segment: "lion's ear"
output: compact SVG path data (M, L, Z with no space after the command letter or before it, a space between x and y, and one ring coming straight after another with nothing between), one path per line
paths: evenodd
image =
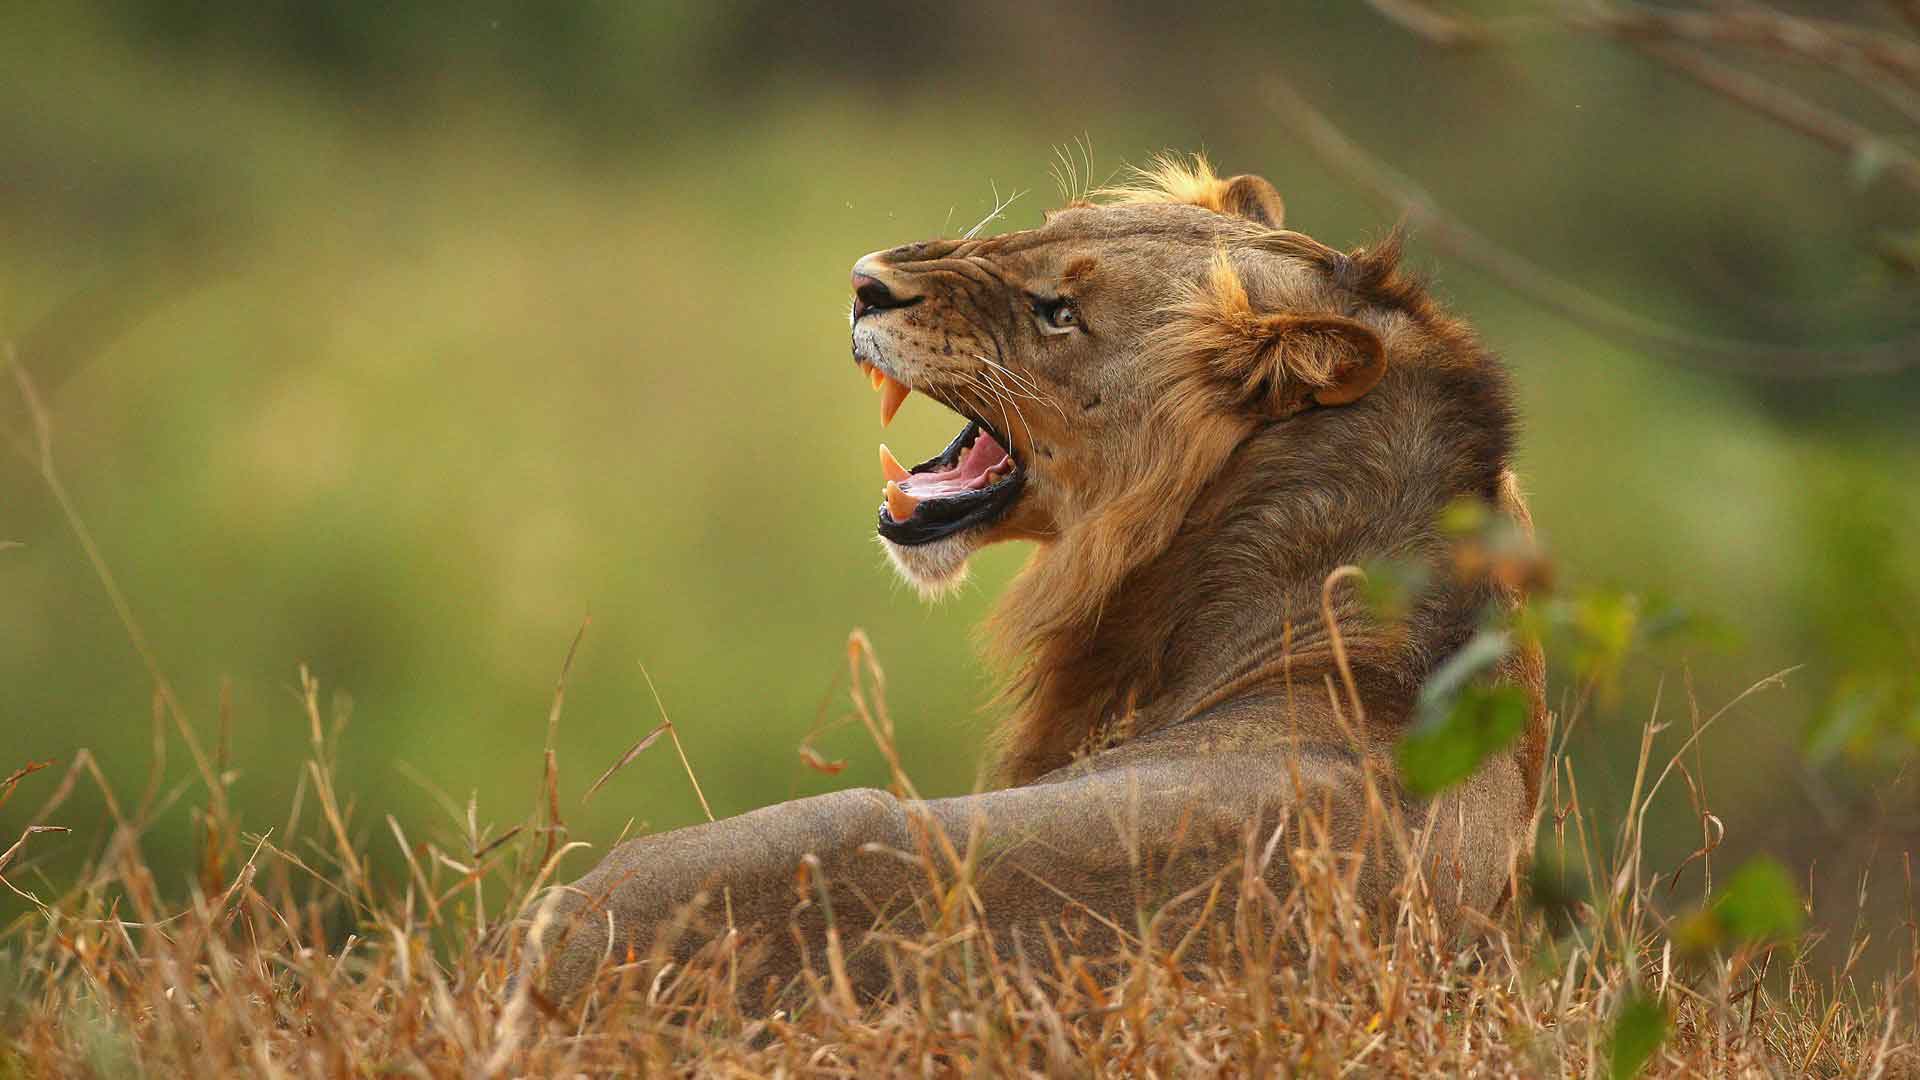
M1249 362L1240 375L1251 406L1277 419L1293 415L1312 405L1335 406L1353 403L1372 389L1386 372L1384 344L1371 329L1352 319L1328 315L1271 315L1260 319L1249 328L1257 342L1247 355Z
M1379 382L1386 370L1385 348L1379 336L1362 322L1330 313L1267 312L1257 308L1229 254L1219 251L1204 281L1192 287L1177 311L1181 317L1168 327L1173 354L1199 361L1242 407L1273 418L1287 417L1313 405L1336 406L1359 400Z
M1385 373L1386 363L1384 344L1370 328L1354 320L1338 317L1325 316L1300 319L1292 333L1296 341L1305 338L1318 341L1323 351L1325 381L1317 384L1312 395L1317 404L1331 406L1347 404L1357 400L1373 389Z
M1260 176L1244 173L1222 182L1219 197L1222 212L1250 220L1271 229L1282 229L1285 216L1284 200L1272 184Z

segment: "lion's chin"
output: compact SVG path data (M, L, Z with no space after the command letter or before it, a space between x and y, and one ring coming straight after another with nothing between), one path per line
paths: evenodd
M969 533L961 533L930 542L910 545L899 544L882 536L876 537L898 574L926 600L933 601L950 594L965 582L967 575L967 562L975 546Z

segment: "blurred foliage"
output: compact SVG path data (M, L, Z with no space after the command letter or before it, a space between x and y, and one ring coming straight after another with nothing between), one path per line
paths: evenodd
M1565 936L1578 924L1578 908L1595 900L1594 885L1578 861L1570 859L1559 843L1547 837L1538 846L1528 872L1527 886L1523 895L1528 906L1544 918L1550 934L1556 938Z
M1402 779L1416 794L1431 795L1468 778L1486 758L1510 745L1523 732L1531 707L1525 692L1517 687L1482 685L1496 664L1507 656L1512 641L1505 630L1483 630L1433 672L1417 698L1414 722L1399 744L1398 758Z
M971 225L1007 190L1023 191L1004 227L1028 227L1051 202L1054 150L1081 140L1096 179L1162 148L1206 149L1224 169L1264 172L1286 193L1294 224L1336 245L1376 240L1392 222L1277 133L1258 76L1281 69L1366 145L1420 180L1475 226L1623 305L1704 332L1791 342L1878 340L1913 324L1913 280L1887 269L1881 243L1920 228L1920 210L1886 190L1847 187L1849 163L1711 99L1622 48L1548 35L1495 56L1437 53L1358 5L1034 7L1005 0L894 11L836 5L265 4L26 1L0 14L0 326L47 403L59 474L204 742L229 746L235 804L262 830L284 815L306 732L296 674L302 661L356 703L339 764L355 830L444 803L455 834L475 794L483 817L514 817L541 795L548 708L567 643L591 612L554 742L568 826L592 841L701 819L676 759L653 745L582 806L586 786L659 721L638 666L646 661L717 814L887 776L835 688L848 628L865 627L886 663L903 758L926 793L976 784L990 690L966 636L1023 553L989 551L967 592L931 609L897 586L871 543L873 408L845 355L846 270L861 252ZM1914 658L1919 377L1771 383L1722 376L1601 342L1419 252L1412 257L1513 366L1525 426L1520 465L1547 552L1573 588L1542 606L1558 709L1581 679L1611 684L1608 717L1644 717L1658 676L1621 660L1655 639L1685 661L1701 701L1725 702L1763 673L1805 664L1790 689L1747 702L1696 768L1740 855L1762 844L1851 897L1854 875L1806 795L1803 745L1834 755L1820 782L1864 792L1903 730ZM114 783L135 790L150 770L152 685L60 508L28 464L9 457L1 479L0 560L0 771L93 748ZM1573 734L1594 801L1617 803L1631 782L1637 723L1588 723ZM83 831L8 871L50 881L108 835L104 808L78 794L58 815ZM1738 631L1734 654L1670 633L1678 607L1632 598L1668 595ZM895 447L943 445L955 421L920 401L888 433ZM18 835L53 787L50 770L0 808L0 837ZM1501 710L1470 700L1460 718L1477 750L1502 729ZM1675 861L1696 846L1688 824L1649 837L1649 859ZM28 421L9 383L0 394L0 431L20 440ZM189 880L191 851L159 849L162 864ZM170 785L188 775L177 746L161 770ZM799 746L845 771L809 769Z
M1672 1022L1668 1009L1660 1000L1642 993L1635 993L1623 1001L1615 1018L1608 1056L1610 1076L1615 1080L1628 1080L1639 1075L1642 1069L1671 1033Z
M1912 484L1894 485L1835 461L1822 464L1832 486L1812 493L1806 527L1821 555L1807 578L1803 602L1818 631L1843 658L1844 668L1806 728L1807 751L1818 761L1828 761L1844 753L1853 763L1873 771L1908 760L1920 745L1920 545L1915 542L1920 519L1888 510L1904 500Z
M1431 572L1426 565L1409 559L1380 559L1368 561L1362 568L1363 573L1357 581L1362 602L1374 617L1389 623L1404 619L1410 614L1415 603L1431 582Z
M1793 942L1804 929L1805 915L1803 903L1788 871L1775 858L1757 857L1744 864L1705 907L1680 921L1671 936L1683 955L1699 955L1731 947Z
M1898 231L1889 231L1881 235L1877 249L1887 268L1893 272L1906 277L1920 277L1920 229Z
M1606 699L1619 691L1623 668L1636 654L1671 659L1694 650L1723 653L1735 651L1741 638L1736 629L1715 618L1694 613L1660 595L1645 596L1611 587L1584 586L1563 595L1541 595L1518 613L1515 621L1523 634L1544 644L1582 685L1593 687Z
M1816 717L1808 735L1808 749L1815 761L1826 762L1843 750L1858 761L1897 760L1920 743L1920 678L1910 669L1903 672L1876 671L1847 673L1839 682L1828 705Z
M1524 729L1531 707L1526 693L1515 686L1466 686L1459 689L1444 709L1422 717L1399 743L1398 758L1402 779L1415 794L1432 795L1466 779L1489 757L1511 745Z
M1401 775L1412 791L1429 796L1467 779L1486 759L1512 745L1525 728L1532 705L1524 689L1494 683L1496 667L1521 645L1535 646L1559 660L1572 677L1579 696L1595 693L1604 701L1617 697L1622 670L1632 656L1658 652L1677 643L1727 646L1733 634L1714 621L1693 616L1668 603L1609 588L1556 589L1546 559L1523 525L1477 500L1463 498L1444 510L1437 525L1451 543L1451 572L1466 581L1484 578L1525 590L1526 600L1511 611L1487 611L1485 626L1429 676L1416 700L1413 722L1397 747ZM1380 560L1362 581L1362 598L1378 616L1403 617L1432 579L1426 567L1403 560Z

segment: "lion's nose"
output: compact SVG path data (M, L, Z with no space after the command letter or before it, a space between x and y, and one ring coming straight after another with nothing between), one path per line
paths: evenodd
M873 255L862 259L855 265L850 279L855 296L853 314L855 321L870 311L908 306L919 297L905 294L903 290L885 281L878 275L885 271L876 265Z
M855 297L853 313L856 320L871 310L889 308L901 306L899 299L890 291L886 284L875 278L855 271L851 278Z

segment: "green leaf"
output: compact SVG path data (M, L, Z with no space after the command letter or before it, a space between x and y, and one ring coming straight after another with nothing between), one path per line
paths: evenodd
M1748 861L1732 878L1723 892L1715 899L1712 909L1715 920L1731 939L1746 942L1770 942L1791 940L1799 935L1803 927L1804 911L1797 889L1785 868L1773 858L1761 856Z
M1482 630L1430 674L1416 701L1414 723L1399 743L1398 754L1403 783L1415 794L1432 795L1468 778L1488 756L1508 746L1524 728L1531 706L1524 692L1516 687L1475 685L1509 653L1512 635L1505 630Z
M1383 621L1396 622L1406 618L1421 595L1430 586L1432 575L1427 565L1406 559L1388 559L1369 562L1363 566L1365 574L1360 583L1360 595L1372 614Z
M1435 669L1421 689L1416 705L1416 724L1426 726L1438 723L1449 710L1456 696L1477 678L1490 671L1509 651L1512 636L1501 630L1481 630L1458 651Z
M1638 1075L1669 1035L1672 1020L1662 1002L1636 991L1622 1005L1617 1015L1609 1048L1610 1076L1617 1080L1627 1080Z
M1641 618L1642 603L1640 598L1631 594L1613 591L1594 591L1580 598L1573 612L1573 625L1578 643L1574 657L1575 671L1609 689L1637 642L1636 632Z
M1725 947L1791 941L1802 932L1805 911L1790 875L1777 861L1761 855L1744 864L1708 906L1675 921L1671 940L1683 955L1698 958Z
M1859 752L1869 745L1877 723L1877 718L1886 707L1891 696L1887 685L1873 681L1861 682L1857 680L1841 687L1827 708L1817 715L1807 733L1805 753L1815 764L1827 762L1843 750Z
M1867 670L1845 675L1826 706L1808 727L1804 738L1805 754L1818 765L1842 753L1859 762L1899 764L1920 745L1920 676L1911 670Z
M1459 539L1477 535L1487 527L1490 515L1487 505L1482 500L1468 497L1454 499L1441 513L1438 522L1440 530L1448 536Z
M1409 730L1398 746L1398 756L1403 782L1416 795L1431 796L1470 777L1488 757L1508 747L1524 728L1531 708L1525 692L1513 686L1488 687L1470 686L1460 691L1448 710L1435 721L1422 721Z
M1677 920L1670 935L1672 943L1683 957L1697 960L1708 956L1724 944L1724 930L1711 909L1700 909L1692 912Z

